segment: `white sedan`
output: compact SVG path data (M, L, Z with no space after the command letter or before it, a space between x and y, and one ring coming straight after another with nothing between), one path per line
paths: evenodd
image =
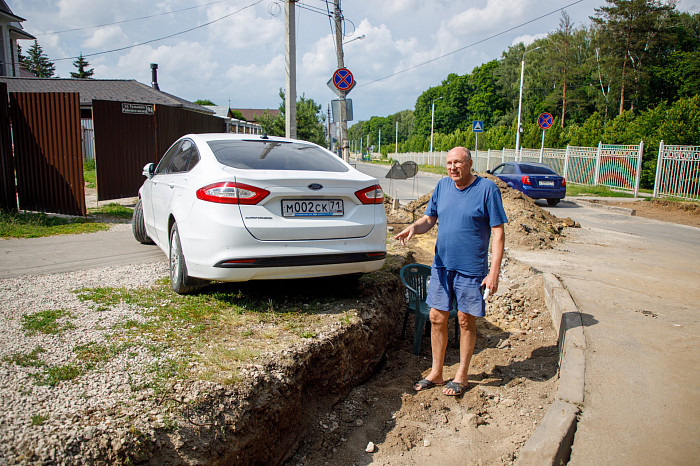
M171 287L178 293L192 292L210 281L244 281L256 279L285 279L371 272L382 267L386 256L386 221L383 192L376 179L361 173L322 147L305 141L256 135L218 134L191 134L182 137L172 145L157 165L149 164L144 167L145 181L141 188L132 223L135 238L142 243L155 243L169 256Z

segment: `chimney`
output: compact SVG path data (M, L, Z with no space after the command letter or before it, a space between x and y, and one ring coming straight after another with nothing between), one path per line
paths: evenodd
M153 89L160 90L159 87L157 78L157 74L158 64L154 63L151 63L150 65L152 73L152 82L151 84Z

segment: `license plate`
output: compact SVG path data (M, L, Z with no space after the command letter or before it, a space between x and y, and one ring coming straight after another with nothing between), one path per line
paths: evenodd
M541 186L553 187L554 185L554 181L540 181L539 184Z
M342 216L344 213L343 199L313 199L311 200L282 200L282 213L284 217L298 217L321 216Z

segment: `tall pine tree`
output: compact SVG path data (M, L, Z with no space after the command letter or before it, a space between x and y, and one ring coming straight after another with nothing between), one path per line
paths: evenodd
M94 68L86 69L89 65L88 61L84 59L81 51L79 58L72 64L79 70L76 72L70 72L71 78L88 79L92 77L94 73Z
M28 49L27 54L22 62L27 68L31 72L36 76L45 78L54 76L55 72L55 66L43 52L43 50L36 40L35 40L33 45Z

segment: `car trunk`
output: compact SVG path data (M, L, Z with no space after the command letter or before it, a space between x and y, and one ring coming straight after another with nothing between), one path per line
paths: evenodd
M314 240L355 238L367 236L372 230L378 209L383 209L383 205L363 205L355 194L362 179L354 180L340 179L337 173L325 172L267 171L254 178L237 176L235 181L268 190L270 194L257 205L239 205L243 222L246 228L256 239L270 241ZM365 186L371 186L373 182L367 181ZM334 209L337 215L329 215ZM282 212L284 205L287 215ZM311 184L318 189L310 189Z

